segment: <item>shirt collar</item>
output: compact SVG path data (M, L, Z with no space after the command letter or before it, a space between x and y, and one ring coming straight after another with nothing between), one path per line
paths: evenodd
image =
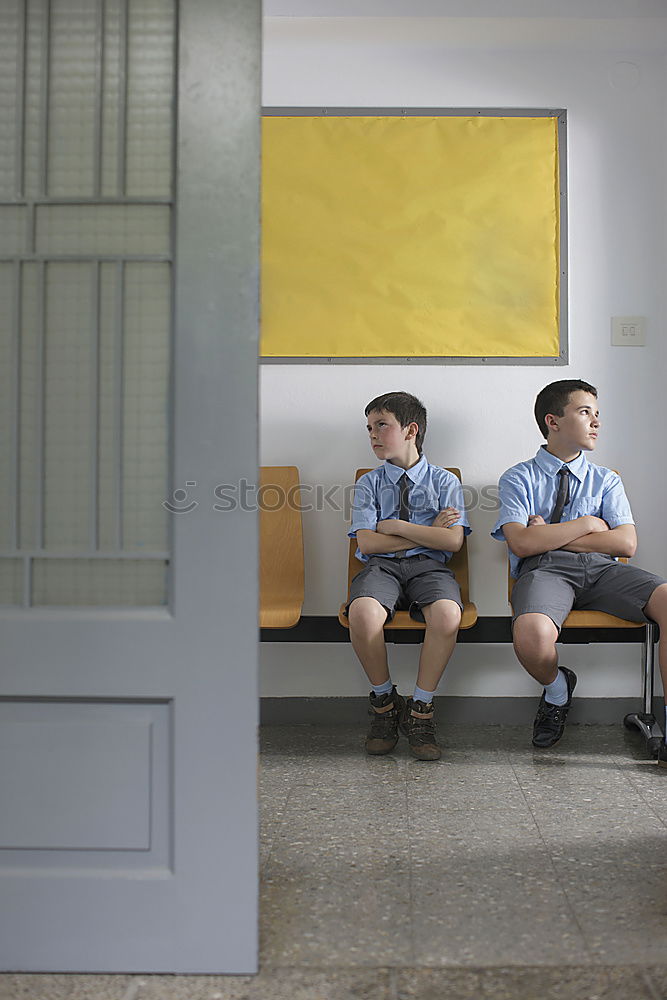
M415 484L419 483L423 478L426 472L428 464L426 457L423 453L418 463L409 469L405 470L398 466L387 461L383 462L385 474L390 481L395 484L400 479L404 472L408 475L409 479Z
M588 462L583 451L571 462L565 463L555 456L550 453L546 450L546 445L542 445L539 449L535 457L535 462L541 470L551 477L555 477L561 468L566 464L570 471L579 481L583 481L586 473Z

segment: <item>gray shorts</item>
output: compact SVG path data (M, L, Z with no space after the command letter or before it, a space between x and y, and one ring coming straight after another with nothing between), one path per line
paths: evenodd
M513 622L521 614L540 612L550 617L559 630L570 610L596 610L605 612L630 621L640 622L647 621L644 609L654 590L666 580L632 565L616 562L611 556L598 553L577 553L555 550L524 559L520 566L519 575L512 592Z
M452 571L444 564L424 554L420 554L409 557L389 558L372 555L362 570L352 580L346 614L352 601L359 597L372 597L385 607L388 613L387 621L391 621L396 610L408 610L411 617L418 621L424 621L422 607L429 605L440 599L452 600L463 610L459 586Z

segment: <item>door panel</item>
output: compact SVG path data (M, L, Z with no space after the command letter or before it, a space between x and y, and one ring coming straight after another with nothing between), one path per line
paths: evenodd
M257 965L257 526L254 514L214 510L216 483L256 479L260 0L139 0L18 0L4 5L0 46L9 61L0 119L10 126L9 156L0 157L0 222L9 221L0 245L0 289L9 296L11 321L0 326L0 384L8 388L2 403L10 428L0 440L5 518L0 551L0 868L0 969L21 971L252 973Z

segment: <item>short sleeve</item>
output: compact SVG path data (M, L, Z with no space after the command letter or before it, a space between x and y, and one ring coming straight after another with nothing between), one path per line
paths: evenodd
M439 501L441 510L447 507L452 507L460 512L460 517L452 526L461 525L464 529L464 535L470 534L471 530L465 508L465 503L462 485L457 476L451 473L447 473L442 479L440 486L440 490Z
M355 487L352 508L351 526L348 532L348 537L355 538L357 530L364 529L375 530L378 522L378 510L373 483L367 472L356 482Z
M603 489L601 509L601 517L612 529L624 524L635 524L634 520L621 478L617 473L610 471L608 477L605 481Z
M500 509L494 530L490 533L495 540L506 541L502 528L506 523L515 522L526 525L530 514L530 509L527 486L515 472L510 471L502 475L499 482L499 497Z

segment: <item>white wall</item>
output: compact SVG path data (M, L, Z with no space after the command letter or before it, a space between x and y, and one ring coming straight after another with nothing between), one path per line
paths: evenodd
M421 396L430 414L425 451L434 463L461 466L465 482L477 487L495 483L505 468L533 454L542 441L531 413L536 391L555 378L580 377L598 385L603 429L595 460L622 471L640 533L636 563L667 576L663 404L665 360L666 194L665 96L667 92L667 16L618 17L631 4L616 0L613 18L359 17L267 18L264 41L264 104L282 106L565 107L568 113L570 363L568 367L264 365L261 374L261 464L297 464L304 484L348 484L356 467L373 462L366 437L363 407L376 393L401 388ZM262 694L267 695L349 695L366 693L367 685L348 645L262 644ZM335 615L344 595L347 553L343 514L330 510L305 514L306 596L304 614ZM459 646L439 690L444 694L517 695L536 693L535 685L516 664L510 646ZM639 650L636 645L566 646L566 663L581 668L578 692L584 696L636 695L639 682ZM470 510L471 595L481 616L507 614L505 548L489 537L495 514ZM610 316L628 314L648 317L646 348L610 347ZM416 647L389 647L394 676L407 688L414 678ZM484 14L484 6L469 0L470 11Z

